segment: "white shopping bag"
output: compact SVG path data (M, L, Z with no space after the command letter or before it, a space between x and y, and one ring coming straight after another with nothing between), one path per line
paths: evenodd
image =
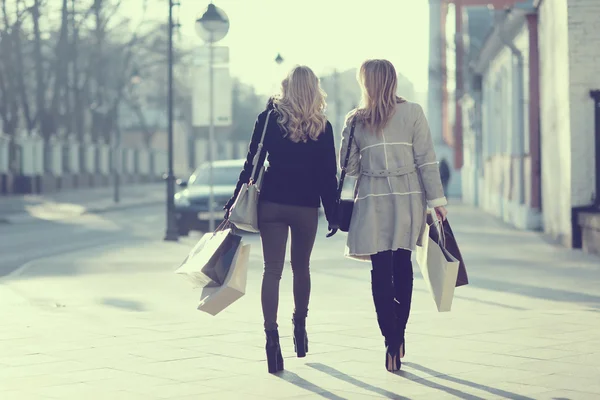
M223 284L219 287L206 287L202 290L201 299L198 309L206 312L214 316L226 308L245 294L247 278L247 271L251 246L242 242L239 246L235 255L228 273Z
M427 223L424 234L422 246L417 246L416 253L416 260L419 265L424 280L435 302L439 312L446 312L451 310L452 303L456 284L459 267L459 261L443 248L443 246L430 238L429 233L429 229L438 229L436 225L430 226Z

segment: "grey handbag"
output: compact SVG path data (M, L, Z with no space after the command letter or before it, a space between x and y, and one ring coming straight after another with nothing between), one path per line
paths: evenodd
M272 110L268 110L260 142L252 163L253 168L249 183L244 183L230 211L229 220L232 223L240 230L251 232L259 232L258 223L258 203L264 172L264 165L261 166L256 182L253 181L257 170L269 120Z

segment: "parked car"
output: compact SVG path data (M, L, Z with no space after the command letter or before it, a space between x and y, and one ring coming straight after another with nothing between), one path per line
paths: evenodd
M188 235L190 231L198 231L207 232L211 216L209 212L210 182L210 163L203 163L187 180L179 181L179 185L183 190L175 194L174 200L179 234L183 236ZM243 167L245 159L237 160L213 161L213 191L214 195L213 216L216 227L222 222L224 214L223 208L234 192L239 175Z

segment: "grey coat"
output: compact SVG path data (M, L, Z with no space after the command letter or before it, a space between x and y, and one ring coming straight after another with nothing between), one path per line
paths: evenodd
M346 174L358 177L353 214L347 240L346 256L359 260L370 261L370 255L383 251L401 249L413 250L420 241L424 228L427 206L432 207L442 206L447 204L442 185L439 170L428 124L422 108L419 104L407 102L396 105L396 112L380 135L376 135L366 130L361 124L357 124ZM342 133L342 143L340 151L340 162L342 166L346 155L351 124L348 118Z

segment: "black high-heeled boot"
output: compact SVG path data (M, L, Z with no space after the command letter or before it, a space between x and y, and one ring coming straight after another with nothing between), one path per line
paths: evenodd
M294 346L297 357L301 358L305 357L308 350L308 339L306 329L306 318L298 318L294 316L293 318L294 332Z
M276 373L281 371L284 369L284 365L279 339L279 335L277 330L266 330L266 346L265 346L267 358L268 368L268 373Z
M386 354L385 355L385 366L388 371L393 372L400 370L401 366L400 358L401 338L400 340L401 333L398 326L397 318L394 311L395 301L393 291L389 277L384 271L375 269L371 271L372 275L372 291L377 317L381 332L385 339Z

